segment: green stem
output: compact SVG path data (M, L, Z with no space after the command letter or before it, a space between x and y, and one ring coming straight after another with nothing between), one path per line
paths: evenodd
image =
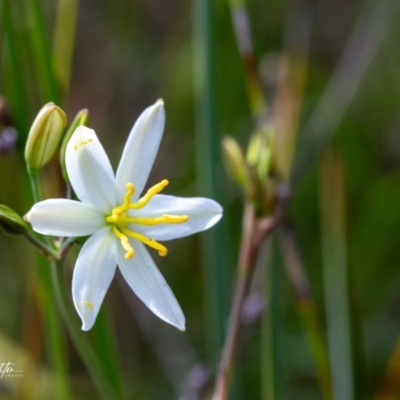
M235 362L235 357L241 329L240 323L244 301L249 292L251 280L252 280L257 257L261 246L266 236L274 230L279 220L279 216L266 217L262 219L257 219L255 213L254 207L250 202L246 202L243 218L242 233L238 263L237 279L228 324L226 337L222 353L217 376L214 393L212 397L213 400L224 400L228 398L230 385Z
M76 315L75 310L71 307L71 303L65 281L62 275L62 267L61 262L54 261L50 261L51 271L47 268L42 269L42 276L46 292L51 293L56 300L64 318L64 322L78 351L90 374L98 391L105 400L115 400L123 398L117 395L111 387L95 353L87 337L85 337L76 322ZM64 348L60 339L58 344L54 341L62 337L57 311L53 301L47 301L48 310L52 317L48 320L52 323L52 331L58 329L57 336L51 335L52 341L52 347L55 353L59 356L58 346ZM39 178L38 174L31 174L30 179L34 201L37 202L41 200L41 194ZM58 357L56 360L58 366L57 370L62 369L58 363L65 365L65 361ZM53 246L50 238L46 237L49 246Z
M53 259L57 259L59 258L59 254L51 247L44 243L30 232L29 232L25 234L25 237L36 247L40 250L46 255L55 258Z
M92 347L87 337L83 335L76 321L76 313L71 304L71 300L68 293L68 289L62 272L63 270L61 263L52 261L51 264L52 279L55 290L56 300L64 318L65 323L77 350L88 370L98 391L104 400L118 400L122 398L116 394L110 385L99 363L97 356Z
M65 344L58 312L54 301L55 295L51 280L51 272L44 263L42 258L38 262L38 272L42 288L41 295L41 303L43 307L49 339L50 351L54 367L57 373L58 385L58 394L60 399L66 400L71 398L69 387L69 381L67 367L67 361L65 351ZM56 252L52 248L52 243L50 238L45 237L46 243L41 242L32 235L28 234L27 238L36 246L47 253L57 258ZM39 180L37 175L30 175L30 180L34 201L35 203L41 200L41 193Z

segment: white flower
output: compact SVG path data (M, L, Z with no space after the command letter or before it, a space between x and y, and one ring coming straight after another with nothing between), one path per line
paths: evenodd
M169 183L166 179L149 189L143 197L139 197L146 183L162 137L165 120L164 102L160 100L143 112L133 127L126 144L115 176L107 156L94 131L82 126L77 128L69 141L66 151L66 165L71 184L80 201L61 199L50 199L35 204L26 216L34 230L42 234L62 237L91 236L84 244L78 257L73 274L72 293L75 306L82 321L82 330L89 330L93 325L106 292L115 273L117 264L128 284L145 305L160 318L181 330L185 330L185 318L177 301L155 264L146 247L156 249L161 256L167 255L167 248L158 242L186 236L209 228L219 221L222 215L222 207L213 200L202 198L182 198L159 194Z

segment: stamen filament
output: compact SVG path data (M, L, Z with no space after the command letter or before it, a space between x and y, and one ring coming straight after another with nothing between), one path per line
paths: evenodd
M116 236L120 239L122 247L126 250L125 258L128 259L132 258L134 254L134 251L128 240L127 236L122 233L114 226L113 227L113 231Z
M129 204L129 209L139 209L145 206L150 200L153 196L159 193L169 184L168 180L165 179L160 182L149 189L146 193L137 203ZM124 206L125 206L128 193L125 195L125 199ZM132 184L127 184L126 186L128 190L128 185L132 185L133 186Z
M133 232L127 229L122 229L123 234L124 234L133 238L156 250L158 250L159 255L162 256L166 256L167 254L167 248L159 243L153 239L150 239L143 235L136 232Z
M147 205L153 196L159 193L170 183L165 179L160 182L149 189L143 197L137 203L131 203L131 199L136 189L132 183L125 184L127 191L124 197L123 204L112 209L111 214L106 217L106 221L111 224L114 234L120 239L122 247L126 251L125 258L129 259L134 255L134 251L129 241L127 236L133 238L158 251L159 255L163 256L167 255L167 248L154 239L150 239L142 234L127 229L127 224L132 223L148 226L162 224L175 224L187 222L189 218L187 215L173 215L163 214L162 216L153 218L147 217L132 217L127 214L128 209L140 209Z
M183 223L187 221L188 220L188 216L187 215L183 215L179 216L163 214L161 217L149 218L134 217L130 217L126 219L127 222L134 223L142 225L155 225L165 223L175 224L179 223Z
M134 194L134 185L131 183L127 183L125 186L127 190L127 192L124 196L124 202L121 206L117 207L123 211L124 211L130 208L131 203L130 203L132 195Z

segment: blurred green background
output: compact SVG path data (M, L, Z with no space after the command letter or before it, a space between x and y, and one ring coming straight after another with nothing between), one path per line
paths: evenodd
M240 1L124 0L107 1L47 0L0 0L0 202L25 215L33 203L23 157L24 144L32 121L43 104L52 100L66 111L69 123L83 107L89 110L91 127L95 129L115 168L129 131L142 110L163 97L167 114L165 133L148 185L169 179L168 193L180 196L210 196L224 206L224 218L212 231L168 243L168 257L152 255L180 303L188 323L184 334L156 318L133 294L118 273L104 301L102 315L89 337L127 399L208 399L214 380L233 292L242 218L242 195L225 173L220 150L222 135L231 135L245 148L256 123L246 84L246 64L242 63L232 19L248 17L258 76L269 107L268 117L276 127L276 135L296 137L295 154L290 175L291 197L288 210L301 259L315 300L315 310L329 354L334 399L397 399L400 391L400 335L400 89L400 7L395 0L355 1L312 0L275 1L247 0L243 10ZM231 399L330 399L320 388L318 369L312 348L313 334L302 321L291 281L284 272L284 252L272 243L272 255L259 263L246 308ZM24 378L0 378L0 399L67 399L60 394L46 327L46 302L50 301L40 277L47 265L24 238L1 235L0 240L0 363L11 361L24 370ZM61 330L67 369L70 399L100 398L65 329ZM56 158L41 174L45 197L59 197L65 195ZM268 259L275 265L273 300L264 281ZM68 286L77 252L73 249L64 262ZM273 304L272 328L265 324ZM102 342L103 331L112 338ZM271 343L264 338L273 331Z

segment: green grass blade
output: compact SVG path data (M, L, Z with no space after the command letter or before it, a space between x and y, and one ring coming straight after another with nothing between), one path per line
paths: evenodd
M58 4L56 21L53 46L53 67L55 76L61 88L64 95L68 90L70 82L71 68L72 63L77 13L77 0L59 0Z
M42 100L45 103L52 101L58 105L62 105L61 100L60 91L54 76L51 60L52 59L48 35L46 32L45 22L41 6L39 0L27 0L25 3L25 8L31 40L30 42L32 55L37 74L38 82Z
M21 35L16 33L15 24L13 23L9 0L3 0L0 4L1 29L3 34L1 60L2 64L1 69L0 83L10 107L16 127L23 138L26 138L29 130L29 97L27 91L27 86L25 80L25 74L23 68L24 64L20 52L23 47L20 42Z
M123 393L121 379L121 369L119 365L119 361L117 355L117 347L109 321L106 308L104 304L96 319L96 322L91 332L95 349L100 362L103 368L104 373L108 380L111 386L120 397L123 398Z
M325 154L320 167L320 186L321 220L322 252L325 301L328 333L328 342L333 380L334 394L337 399L350 400L355 398L355 391L351 337L351 332L349 296L349 292L346 253L346 240L344 170L342 159L330 152Z
M221 201L220 185L216 174L220 158L220 137L218 133L218 127L216 111L215 77L214 58L214 2L210 0L194 0L193 6L194 30L194 72L196 107L196 154L198 165L198 172L200 191L202 195ZM222 220L217 226L202 235L202 251L205 276L204 293L206 303L207 333L210 351L210 361L215 363L224 339L224 328L227 316L226 297L226 289L228 273L227 262L227 253L224 241L226 237L224 233L224 223Z

